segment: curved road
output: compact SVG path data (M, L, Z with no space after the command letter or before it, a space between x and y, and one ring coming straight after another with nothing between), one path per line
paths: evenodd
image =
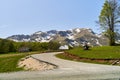
M112 66L106 65L94 64L78 62L70 61L57 58L54 55L62 52L53 52L55 53L51 53L37 54L31 56L33 57L40 60L54 64L58 66L58 68L53 70L45 71L28 71L8 73L0 73L0 80L120 80L120 67L118 66Z

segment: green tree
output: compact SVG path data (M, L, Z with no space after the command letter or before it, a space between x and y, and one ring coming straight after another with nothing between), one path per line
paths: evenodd
M103 6L103 10L102 8L99 18L99 21L100 25L104 30L105 31L107 36L109 39L109 44L110 46L115 45L115 38L116 30L115 32L116 27L120 22L120 6L118 5L118 1L116 0L106 0Z
M9 48L9 52L15 52L16 50L15 49L14 42L13 41L9 41L8 44Z
M60 44L59 43L54 41L50 41L48 45L49 50L58 50L60 46Z
M0 39L0 53L1 53L14 52L15 50L15 48L13 44L13 41L8 40L4 39Z

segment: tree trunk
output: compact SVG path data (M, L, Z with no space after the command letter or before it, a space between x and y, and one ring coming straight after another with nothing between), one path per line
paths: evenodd
M109 37L109 41L110 39L109 44L110 46L114 46L115 44L115 35L114 31L110 30Z
M109 44L110 46L114 46L115 45L115 41L114 38L111 37Z

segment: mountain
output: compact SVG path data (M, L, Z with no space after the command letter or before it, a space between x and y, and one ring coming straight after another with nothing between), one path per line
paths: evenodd
M120 33L117 32L116 35L116 43L120 44Z
M100 34L99 35L93 32L92 29L84 28L75 28L75 29L63 31L52 30L44 32L40 31L34 33L30 35L14 35L7 38L7 39L12 40L18 42L25 42L23 41L28 42L28 41L33 42L44 42L55 41L59 41L57 42L61 43L61 45L65 45L66 44L71 46L75 46L82 45L86 40L90 45L95 46L109 45L108 44L108 40L104 35Z

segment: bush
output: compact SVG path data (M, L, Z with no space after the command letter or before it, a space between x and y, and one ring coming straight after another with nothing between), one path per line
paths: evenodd
M13 41L8 40L4 39L0 39L0 53L1 53L14 52L15 51L15 47L14 46Z
M50 41L52 42L49 42L48 46L49 50L58 50L60 46L61 45L57 42Z

